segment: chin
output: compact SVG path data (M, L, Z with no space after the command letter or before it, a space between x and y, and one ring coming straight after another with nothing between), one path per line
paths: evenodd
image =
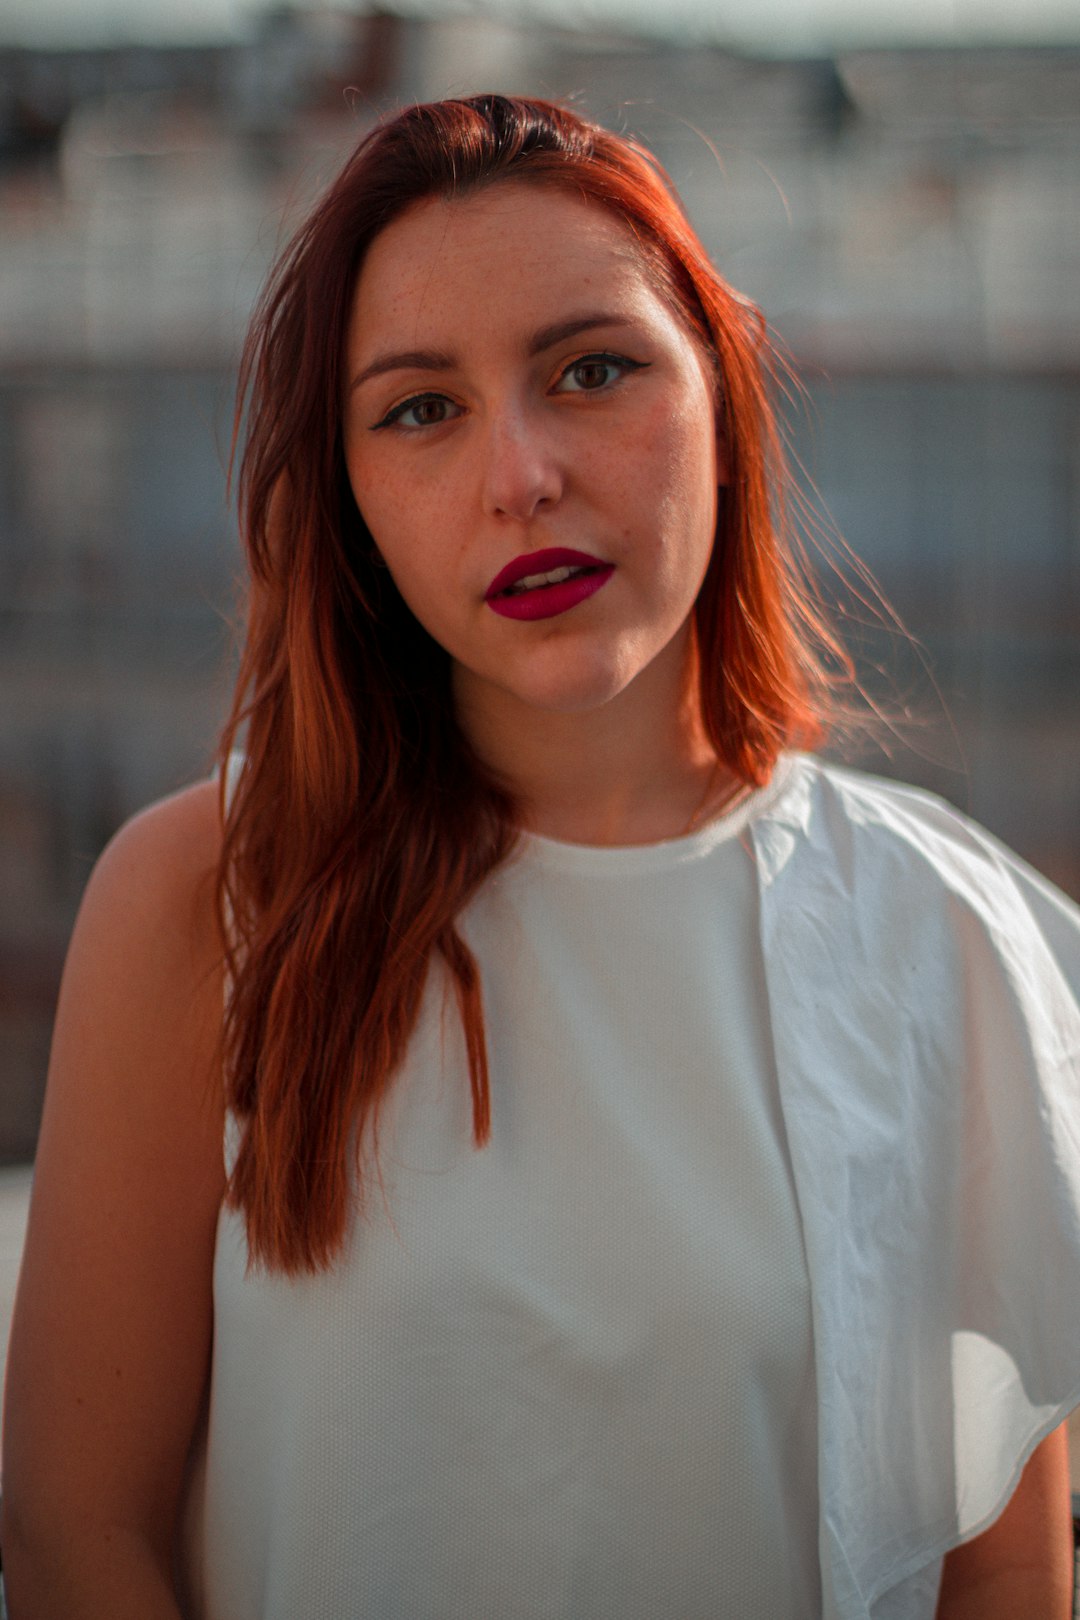
M526 707L549 713L571 715L595 712L618 698L630 683L632 676L622 677L610 672L574 679L569 672L563 672L561 676L548 683L531 686L516 693L518 700Z

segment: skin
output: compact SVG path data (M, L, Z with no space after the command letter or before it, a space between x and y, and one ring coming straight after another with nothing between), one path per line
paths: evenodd
M1005 1510L989 1529L946 1555L936 1620L1071 1620L1073 1590L1073 1546L1067 1425L1060 1425L1035 1449Z
M23 1261L10 1342L4 1415L2 1546L11 1620L180 1620L170 1574L171 1547L184 1464L203 1397L211 1353L213 1237L223 1189L221 1088L214 1057L222 1002L220 947L208 885L221 843L215 788L204 783L144 812L121 831L100 860L86 891L68 955L57 1013Z
M382 234L365 266L349 336L350 379L382 355L435 346L452 364L381 374L350 391L345 418L349 473L359 503L407 602L451 653L462 721L479 750L520 787L538 829L582 842L644 842L678 833L708 787L713 763L694 705L688 613L708 557L724 458L716 439L707 367L650 283L620 225L566 195L504 188L457 204L421 207ZM171 1552L186 1460L205 1396L211 1354L213 1237L223 1189L223 1108L217 1053L223 990L211 882L221 843L216 787L203 783L146 811L121 830L97 866L82 905L61 988L23 1265L8 1360L0 1531L11 1620L181 1620L171 1576ZM1068 1458L1063 1427L1038 1447L998 1523L947 1557L939 1620L1067 1620ZM511 557L547 544L583 548L616 564L605 590L557 620L528 625L498 619L483 602L488 582ZM528 355L536 330L584 306L620 320ZM373 426L418 391L445 397L414 436ZM640 371L573 368L601 350L644 361ZM731 784L714 781L717 803Z
M458 201L425 201L390 226L373 244L359 279L348 337L344 454L354 496L400 592L418 619L451 655L457 710L475 748L521 794L533 829L586 844L647 842L679 833L698 805L716 767L694 699L690 613L711 555L724 459L718 439L711 375L697 347L654 286L625 227L605 211L561 190L503 183ZM498 617L484 600L491 581L512 558L557 545L587 552L616 569L604 589L559 617L528 623ZM585 331L557 334L585 315L597 317ZM717 795L731 792L733 779L717 770Z

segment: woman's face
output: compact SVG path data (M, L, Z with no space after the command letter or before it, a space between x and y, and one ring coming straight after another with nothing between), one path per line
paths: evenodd
M355 500L407 606L451 658L458 706L482 704L514 720L537 710L578 713L605 705L646 674L684 668L691 611L711 557L722 471L711 381L698 349L653 285L631 234L615 215L560 188L503 182L459 200L431 199L415 206L374 239L359 276L347 341L344 454Z

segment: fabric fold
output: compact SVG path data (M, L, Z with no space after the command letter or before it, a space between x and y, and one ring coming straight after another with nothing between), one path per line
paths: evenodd
M1080 1403L1080 911L983 830L929 795L806 759L781 799L752 823L767 988L781 1100L811 1272L819 1411L820 1548L827 1620L912 1620L931 1615L944 1552L988 1528L1007 1502L1030 1451Z

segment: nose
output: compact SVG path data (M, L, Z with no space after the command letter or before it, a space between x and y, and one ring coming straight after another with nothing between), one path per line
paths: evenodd
M563 470L555 446L540 424L524 407L507 405L492 414L484 447L483 502L486 513L527 522L543 509L557 503L563 492Z

